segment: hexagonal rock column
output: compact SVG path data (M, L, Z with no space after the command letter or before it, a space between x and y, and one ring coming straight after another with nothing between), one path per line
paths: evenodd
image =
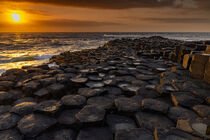
M23 138L17 130L13 129L8 129L10 130L1 131L0 134L0 140L22 140Z
M114 134L116 131L128 129L133 129L137 127L135 121L132 119L128 117L123 116L114 114L109 114L111 115L107 115L106 120L106 121L108 125Z
M111 131L107 128L98 127L94 128L88 128L80 130L80 131L78 135L76 140L113 140L113 137Z
M120 97L120 98L115 99L115 106L117 107L118 111L127 112L135 112L139 110L140 108L140 102L131 98Z
M76 119L83 123L90 123L102 121L104 118L105 112L104 108L99 106L93 105L87 105L75 115Z
M210 61L208 61L205 66L204 80L206 82L210 84ZM210 58L210 54L209 57ZM209 60L210 60L210 59L209 59Z
M36 140L74 140L74 132L70 129L58 129L60 130L56 130L44 133L36 138Z
M57 122L56 119L46 116L39 114L31 114L29 115L28 115L24 117L18 122L18 126L17 126L21 133L25 135L27 137L34 137L38 135L42 132L46 130L48 128L55 124Z
M19 116L12 113L7 113L0 115L0 131L3 130L9 129L15 126L19 120L21 118Z
M159 112L164 113L166 114L168 110L169 106L167 103L154 99L146 99L142 100L142 108L146 110L150 110Z
M158 133L162 133L168 131L171 127L175 127L175 124L169 119L163 115L156 114L154 113L143 112L139 112L135 114L136 119L138 123L139 127L149 129L151 131L155 131L153 130L157 129Z
M191 54L185 54L183 60L183 64L182 65L185 69L189 69L189 67L190 67L193 55Z
M194 78L201 80L204 78L205 68L206 65L209 61L210 63L210 53L209 55L207 54L195 54L192 58L192 62L190 68L189 67L190 75L191 76ZM210 74L207 74L207 78L209 75ZM208 69L207 67L207 71L208 73Z
M115 133L115 140L154 140L153 134L149 131L145 129L139 128L135 128L137 129L133 129L121 130Z
M192 52L190 51L196 50L194 48L190 48L188 47L182 46L180 49L178 57L178 61L181 65L183 62L183 57L185 54L189 54Z

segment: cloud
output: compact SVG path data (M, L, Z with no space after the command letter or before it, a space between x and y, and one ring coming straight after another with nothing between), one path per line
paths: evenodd
M118 9L137 8L149 8L160 7L164 7L173 6L174 4L174 0L0 0L3 2L27 2L36 3L48 4L65 6L80 7L90 8L107 9Z
M27 26L31 27L35 26L48 27L97 27L110 26L114 26L123 25L125 24L110 22L105 22L91 21L79 20L63 19L52 19L50 20L36 20L29 22L31 23L23 24L15 25L16 26ZM9 24L1 22L0 21L0 26L3 27L3 26L6 27L10 27L15 26L13 25L15 24Z
M1 0L1 2L15 2L19 3L22 2L26 2L38 4L38 3L43 4L53 5L60 6L67 6L76 7L87 8L106 9L120 9L139 8L160 8L164 7L183 8L197 8L207 10L209 11L210 5L210 0Z
M208 18L144 18L144 20L149 21L159 22L166 23L210 23L210 19Z
M39 25L51 27L59 27L57 26L64 27L92 27L107 26L114 26L123 25L119 23L109 22L105 22L91 21L79 20L63 19L53 19L51 20L42 20L34 21L35 26L36 25Z

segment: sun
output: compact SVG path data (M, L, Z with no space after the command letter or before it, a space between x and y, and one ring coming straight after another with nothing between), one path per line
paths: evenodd
M20 14L14 13L11 14L13 22L17 22L17 23L21 21L21 18Z

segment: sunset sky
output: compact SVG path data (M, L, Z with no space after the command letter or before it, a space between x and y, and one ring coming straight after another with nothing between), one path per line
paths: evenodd
M0 0L0 32L210 32L210 0Z

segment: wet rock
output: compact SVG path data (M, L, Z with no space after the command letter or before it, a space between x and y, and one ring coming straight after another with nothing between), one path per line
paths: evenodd
M45 100L47 101L43 101L39 103L36 107L36 111L37 111L48 114L49 113L50 114L54 114L59 111L60 107L61 107L61 103L59 101L53 100Z
M71 82L80 84L85 83L86 83L88 79L87 78L83 78L79 77L80 78L75 77L77 78L73 78L69 79L71 80Z
M4 113L6 114L1 114L0 117L0 130L4 130L9 129L15 126L19 120L21 118L19 116L12 113Z
M111 132L108 128L104 127L105 128L99 127L95 127L97 128L88 128L80 130L79 134L78 135L76 140L113 140L113 137Z
M175 124L170 120L166 117L162 115L160 115L153 113L141 112L139 112L135 114L136 119L138 123L139 127L148 129L152 131L153 132L155 128L157 129L158 133L162 133L168 131L170 128L175 126Z
M10 130L5 130L0 132L0 139L3 140L23 140L23 138L17 130L13 129L8 129Z
M193 108L193 109L199 116L205 118L203 117L207 117L210 116L210 107L206 105L195 105Z
M11 89L14 85L15 84L11 81L0 81L0 90L6 90Z
M156 85L147 85L144 87L148 90L155 90Z
M17 100L24 97L24 93L20 90L9 90L8 93L12 95L13 100Z
M201 104L203 102L204 102L201 98L197 97L196 97L190 93L186 92L177 92L170 94L174 97L171 97L174 99L172 100L176 102L180 105L186 107L193 107L194 105Z
M161 136L160 137L161 140L203 140L201 138L193 136L189 134L179 130L175 129L171 129L170 131L165 134Z
M130 96L137 94L138 94L138 92L140 89L140 87L130 85L128 86L124 86L122 89L124 90L124 94L128 95L132 95Z
M153 135L152 133L145 129L139 128L135 128L137 129L133 129L121 130L115 133L115 140L142 140L140 139L145 140L154 140Z
M176 91L172 86L168 85L160 85L156 86L155 90L160 94L162 95L163 94L167 94L172 92L176 92Z
M27 72L25 70L21 69L11 69L7 70L4 74L3 72L3 76L14 75L20 75L21 76L26 74Z
M122 93L121 89L116 87L108 87L106 88L109 94L114 95L121 95Z
M37 101L33 98L27 97L29 98L22 98L17 100L12 104L15 105L25 102L32 102L36 103Z
M8 92L2 91L0 91L0 104L6 104L11 103L13 99L12 95Z
M195 88L190 87L191 89L190 88L191 93L199 97L204 99L208 97L209 95L209 90L203 89L197 88L199 87Z
M136 74L136 78L139 80L147 81L157 79L157 76L147 75L142 74L138 74L137 76Z
M192 126L193 130L194 130L199 133L203 135L206 135L207 129L208 126L206 124L202 123L193 123Z
M50 78L45 78L38 81L40 82L42 86L47 86L51 84L56 83L56 78L54 77L48 77Z
M102 81L102 78L96 75L91 75L93 76L89 76L88 78L93 81Z
M84 105L86 101L86 98L84 96L78 95L67 95L61 98L61 103L66 106L75 107Z
M66 73L68 74L57 74L56 76L56 80L60 83L67 83L68 82L70 78L74 77L77 75L70 73Z
M31 78L31 79L35 80L39 80L43 79L48 78L51 76L49 75L43 74L45 75L36 75Z
M24 84L24 85L23 89L31 92L32 91L36 90L36 88L37 90L40 85L41 84L37 81L31 81L29 82Z
M164 72L167 70L164 68L154 68L153 71L156 72L160 72L158 73Z
M112 114L108 115L107 114L107 118L106 121L113 133L114 133L120 130L131 129L133 129L137 127L135 123L135 121L130 118L123 116Z
M193 131L189 121L187 120L178 120L176 126L176 128L182 130L186 132L192 133Z
M117 106L118 111L129 112L135 112L139 110L140 108L140 102L138 102L138 101L131 98L130 98L121 97L114 100L116 108Z
M63 95L63 91L65 88L66 87L62 84L55 83L57 84L53 84L47 87L47 88L52 95L55 96L62 96Z
M104 83L102 82L90 82L86 83L87 86L91 88L97 88L104 87Z
M11 108L10 112L16 113L17 114L21 116L23 116L29 114L34 112L32 111L34 111L37 104L34 102L22 102L18 104L17 104Z
M74 140L74 132L70 129L61 129L59 130L52 131L45 133L44 133L36 138L36 140Z
M110 109L112 107L113 103L114 103L112 99L106 97L100 96L98 97L92 97L87 100L87 104L90 105L94 105L99 106L105 109Z
M102 121L104 118L105 112L104 108L103 108L99 106L92 105L88 105L86 106L75 115L76 119L78 119L80 122L87 123Z
M193 111L180 107L171 107L169 110L168 114L169 118L170 118L175 121L180 120L178 119L188 120L192 120L198 117Z
M53 118L48 117L43 115L37 114L32 114L28 115L24 117L18 122L18 126L17 126L21 133L23 134L27 137L34 137L41 133L42 132L56 123L56 120Z
M33 93L35 95L39 97L41 97L45 96L49 94L49 91L45 88L43 88Z
M1 105L0 108L0 115L5 113L9 112L9 111L11 108L11 106L9 105Z
M142 87L139 91L139 95L140 95L145 98L156 98L162 96L155 90L150 90L143 88Z
M116 85L116 80L112 79L106 79L108 80L104 80L103 83L106 85Z
M59 123L65 125L71 125L75 123L76 122L76 118L75 115L81 110L77 109L73 109L71 110L65 110L59 115L58 120Z
M97 96L104 92L104 89L96 88L98 89L84 88L79 88L78 93L80 95L87 97Z
M206 103L210 105L210 97L208 97L205 99Z
M157 111L158 112L165 113L166 114L169 108L169 105L167 103L154 99L146 99L142 100L142 108L148 110Z

